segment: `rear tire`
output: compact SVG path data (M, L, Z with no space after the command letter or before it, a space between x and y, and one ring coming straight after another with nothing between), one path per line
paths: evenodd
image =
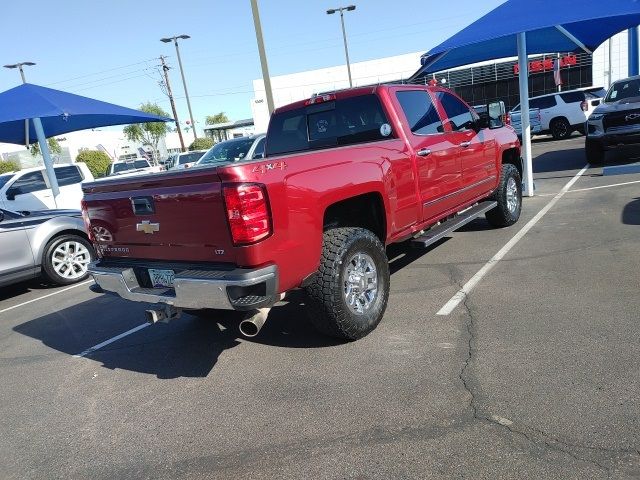
M553 121L550 126L551 132L554 139L559 140L565 139L569 137L572 133L572 129L567 119L563 118L558 118Z
M493 197L497 202L497 206L485 214L487 220L493 227L505 227L510 226L516 223L520 216L522 204L522 185L520 175L516 167L511 164L502 164L500 183Z
M320 332L333 337L348 340L355 340L365 336L375 329L383 317L388 302L390 281L388 261L383 244L371 231L362 228L348 227L330 229L324 233L322 253L319 270L312 283L306 289L310 319L314 327Z
M45 278L53 283L60 285L69 285L84 280L89 276L87 270L89 263L95 259L95 252L90 242L85 238L79 235L68 234L53 238L45 247L42 262L42 271Z
M600 165L604 163L605 157L605 151L603 147L599 142L591 141L587 139L585 143L585 153L587 162L592 165Z

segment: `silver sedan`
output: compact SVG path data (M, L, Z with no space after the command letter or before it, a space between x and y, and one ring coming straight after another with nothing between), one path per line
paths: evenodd
M86 278L88 264L95 259L95 252L86 234L84 222L78 210L55 210L28 212L14 212L0 209L0 287L10 284L42 276L47 280L58 285L66 285L77 282Z

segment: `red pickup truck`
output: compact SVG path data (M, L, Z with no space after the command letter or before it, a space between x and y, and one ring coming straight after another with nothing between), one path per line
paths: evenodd
M270 121L263 153L253 158L206 155L200 165L190 170L116 179L84 184L83 214L100 258L89 269L100 288L130 300L157 304L161 307L147 312L149 321L176 317L182 309L232 309L250 312L240 326L245 335L257 335L269 309L291 289L305 288L311 321L320 332L346 339L359 339L373 330L383 317L389 295L390 279L385 246L403 241L424 248L483 213L493 226L509 226L518 220L521 208L521 174L520 146L513 129L480 116L450 90L438 87L385 85L351 89L318 96L276 109Z

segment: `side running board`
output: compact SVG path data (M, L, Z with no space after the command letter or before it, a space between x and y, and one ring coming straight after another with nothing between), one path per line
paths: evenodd
M445 237L452 232L472 221L476 218L497 206L497 201L484 201L458 214L452 218L443 222L438 225L433 227L420 236L411 240L411 245L417 248L425 248Z

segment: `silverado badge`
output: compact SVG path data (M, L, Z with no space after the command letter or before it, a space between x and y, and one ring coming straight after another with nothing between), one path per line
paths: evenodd
M140 232L144 232L146 234L152 234L155 232L159 231L160 228L159 223L150 223L150 221L146 220L140 223L136 224L136 231Z

